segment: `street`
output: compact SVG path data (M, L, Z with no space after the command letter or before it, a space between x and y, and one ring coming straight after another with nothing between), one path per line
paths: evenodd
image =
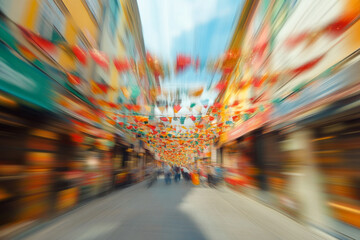
M249 198L224 187L220 187L216 189L203 186L196 186L183 181L169 185L165 185L164 179L160 178L152 187L147 188L145 182L137 184L128 188L114 192L109 195L99 198L61 216L36 230L18 237L18 239L38 240L53 239L65 240L74 239L81 240L104 239L185 239L243 239L247 240L256 239L273 240L282 239L286 240L327 239L326 237L315 234L304 226L277 212Z

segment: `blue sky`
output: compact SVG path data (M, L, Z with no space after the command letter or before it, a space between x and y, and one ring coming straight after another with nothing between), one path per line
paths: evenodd
M234 25L237 21L243 4L243 0L138 0L138 4L139 8L143 31L143 35L146 49L152 54L161 60L170 63L170 67L174 68L175 59L178 53L187 54L194 57L199 57L202 66L201 71L195 71L192 67L180 74L171 74L170 78L166 79L162 82L162 87L166 89L181 89L194 88L202 86L206 89L210 82L215 83L220 79L221 75L207 71L205 67L207 61L216 59L224 53L232 36ZM210 91L204 91L202 98L214 99L217 95L212 93L210 88Z
M243 0L138 0L140 15L142 23L144 39L146 48L154 54L165 59L174 59L178 52L199 55L205 60L208 56L217 57L224 51L232 34L233 22L237 20L239 8L243 4Z

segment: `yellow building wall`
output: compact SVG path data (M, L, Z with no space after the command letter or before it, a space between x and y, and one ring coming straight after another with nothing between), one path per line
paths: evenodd
M96 40L98 35L98 28L93 19L90 12L88 12L87 8L82 1L78 0L63 0L63 3L66 7L69 12L66 17L65 38L69 45L74 45L77 43L78 35L82 32L85 37L89 37L89 34L91 39L88 39L89 42L93 44ZM68 71L75 70L75 58L71 55L66 52L62 52L59 57L58 63Z
M64 36L69 45L73 45L76 44L78 32L78 28L77 27L74 23L71 17L72 16L66 16L66 23ZM58 62L63 68L69 71L75 70L75 65L76 67L75 60L76 62L75 57L68 53L68 52L62 51L59 56Z
M87 33L87 31L92 38L93 39L88 39L90 43L98 38L98 29L97 25L93 19L90 12L88 12L87 8L81 0L63 0L63 2L72 17L73 20L77 27L79 27L86 37Z
M25 10L24 16L22 20L19 24L33 31L36 31L36 24L39 12L40 1L36 0L28 0L26 6L22 5L28 10L26 12ZM16 1L13 1L13 7L19 7L18 4L20 4Z

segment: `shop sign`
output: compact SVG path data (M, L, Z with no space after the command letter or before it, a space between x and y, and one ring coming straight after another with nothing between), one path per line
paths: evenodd
M36 68L24 62L15 56L5 45L0 43L0 90L8 93L35 105L40 106L49 110L52 110L53 108L51 83L51 79L49 78L42 72Z

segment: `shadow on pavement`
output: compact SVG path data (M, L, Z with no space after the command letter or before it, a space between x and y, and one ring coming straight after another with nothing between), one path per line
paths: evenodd
M22 239L38 240L47 239L65 239L89 240L95 239L108 240L128 239L132 240L141 239L153 240L169 239L174 240L181 239L201 240L206 239L203 233L189 217L180 210L180 205L184 199L195 186L191 183L186 183L182 180L178 183L173 182L169 185L166 185L164 179L160 178L149 188L144 184L133 191L129 192L119 191L94 203L77 210L62 219L43 228L31 235Z

